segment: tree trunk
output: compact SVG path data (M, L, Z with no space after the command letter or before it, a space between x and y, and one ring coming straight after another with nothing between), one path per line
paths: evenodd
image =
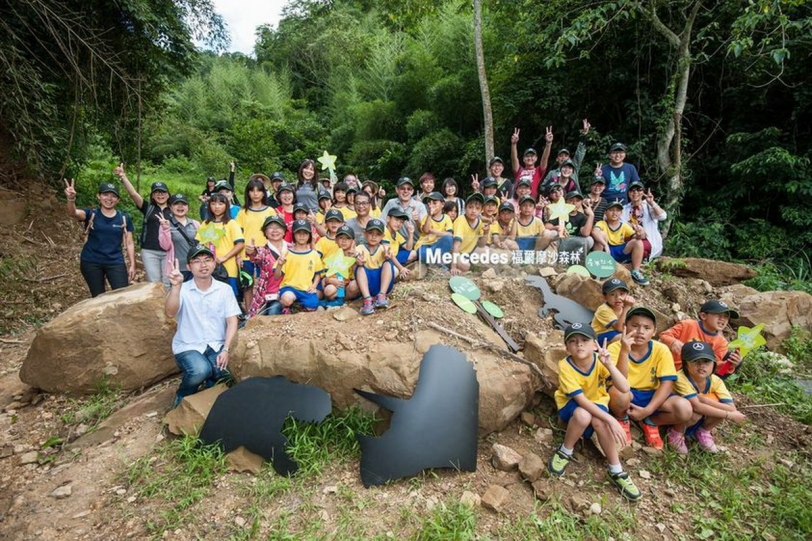
M490 95L486 72L483 46L482 39L482 15L481 0L473 0L474 14L474 31L476 56L478 76L480 87L483 111L485 146L485 160L486 164L494 155L494 143L493 118Z

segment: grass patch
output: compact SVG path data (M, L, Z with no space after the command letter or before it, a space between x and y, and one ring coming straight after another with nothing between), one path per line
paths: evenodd
M142 505L148 500L157 503L160 511L146 522L146 526L150 534L157 538L161 537L165 531L177 528L186 523L191 508L207 495L215 478L225 472L226 467L224 454L218 445L202 445L196 437L187 436L170 441L157 449L158 456L140 458L131 465L125 475L125 481L131 494L136 496Z
M412 538L416 541L453 540L465 540L474 538L476 526L476 515L473 509L459 502L452 503L441 503L435 507L428 516L424 519Z
M104 420L120 407L120 401L122 397L120 389L111 384L107 379L103 378L96 385L96 393L88 397L71 400L72 408L59 417L65 425L76 425L82 423L88 426L88 431L92 431Z
M308 476L321 473L330 462L357 459L360 455L360 448L355 434L372 434L377 419L372 415L363 411L356 406L342 412L328 416L324 421L318 424L297 422L294 418L288 418L283 426L282 432L288 440L287 454L300 465L297 475Z

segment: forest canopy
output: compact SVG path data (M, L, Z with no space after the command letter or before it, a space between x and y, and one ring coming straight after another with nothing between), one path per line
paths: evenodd
M325 149L338 156L339 175L351 171L389 186L396 178L431 171L439 178L452 176L467 190L471 173L486 174L483 115L475 52L471 2L308 0L289 1L279 25L257 27L254 55L220 54L228 35L210 0L129 0L110 2L22 0L0 4L0 116L4 133L31 169L49 177L78 167L94 153L200 178L219 172L233 158L242 173L296 170L304 158L320 156ZM548 125L555 134L554 148L575 147L584 117L592 123L584 168L603 162L612 141L624 142L645 183L664 199L674 220L667 239L670 251L677 254L763 261L771 258L808 267L812 227L812 87L812 10L806 0L669 1L574 1L482 1L484 57L492 102L496 154L508 158L512 128L521 128L521 148L541 144ZM193 44L203 38L209 51L198 52Z

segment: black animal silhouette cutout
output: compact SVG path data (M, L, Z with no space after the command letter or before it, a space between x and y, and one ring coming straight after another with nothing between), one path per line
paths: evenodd
M525 279L528 284L541 290L543 295L543 304L539 311L539 316L545 318L551 310L555 311L553 318L557 328L562 329L573 323L588 323L592 321L594 313L575 301L566 297L557 294L552 291L546 279L540 276L527 276Z
M216 400L200 432L200 439L206 443L219 443L225 452L229 452L241 446L273 463L274 470L281 475L289 475L298 471L298 464L286 454L287 439L281 432L285 419L290 416L301 422L321 422L332 410L330 395L319 387L294 383L281 376L271 378L259 377L246 379L221 394Z
M384 396L355 389L358 394L392 412L390 427L381 437L357 436L361 449L361 476L364 486L378 485L417 473L426 468L454 468L466 471L476 470L479 393L479 386L473 366L458 349L434 344L422 359L416 388L411 399L402 399Z

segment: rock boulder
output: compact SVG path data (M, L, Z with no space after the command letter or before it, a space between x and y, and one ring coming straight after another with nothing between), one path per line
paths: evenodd
M178 372L171 350L171 342L175 329L175 322L164 315L164 286L145 282L79 302L40 328L33 341L20 371L20 379L26 384L51 392L67 392L94 393L102 382L125 391L136 390L152 384Z
M812 331L812 295L799 291L769 291L744 296L739 299L738 306L741 317L733 322L734 327L741 325L752 327L760 323L766 324L762 335L766 338L768 348L775 351L783 351L783 341L789 337L793 326L799 327L808 331Z
M715 287L736 284L755 277L756 273L752 268L739 264L699 258L675 258L661 257L654 262L659 272L666 272L674 276L688 278L699 278L703 279Z
M572 273L563 275L563 278L556 283L556 293L571 299L577 302L586 308L594 312L604 301L602 290L602 282L576 274Z
M293 381L319 386L330 394L335 408L344 409L356 404L368 407L368 403L353 392L355 388L395 397L408 398L414 391L423 355L433 343L449 342L447 337L430 330L419 331L412 342L407 343L382 339L364 328L370 321L345 322L358 327L346 327L328 339L297 331L279 332L279 318L254 318L240 333L230 366L233 374L239 380L250 377L282 375ZM530 404L540 383L528 366L502 358L482 349L465 352L469 361L473 362L480 388L479 423L481 431L488 433L503 429ZM320 313L297 315L296 324L307 327L311 317L315 326ZM480 325L481 337L500 344L500 340L490 329ZM355 339L346 339L349 334L356 335Z

